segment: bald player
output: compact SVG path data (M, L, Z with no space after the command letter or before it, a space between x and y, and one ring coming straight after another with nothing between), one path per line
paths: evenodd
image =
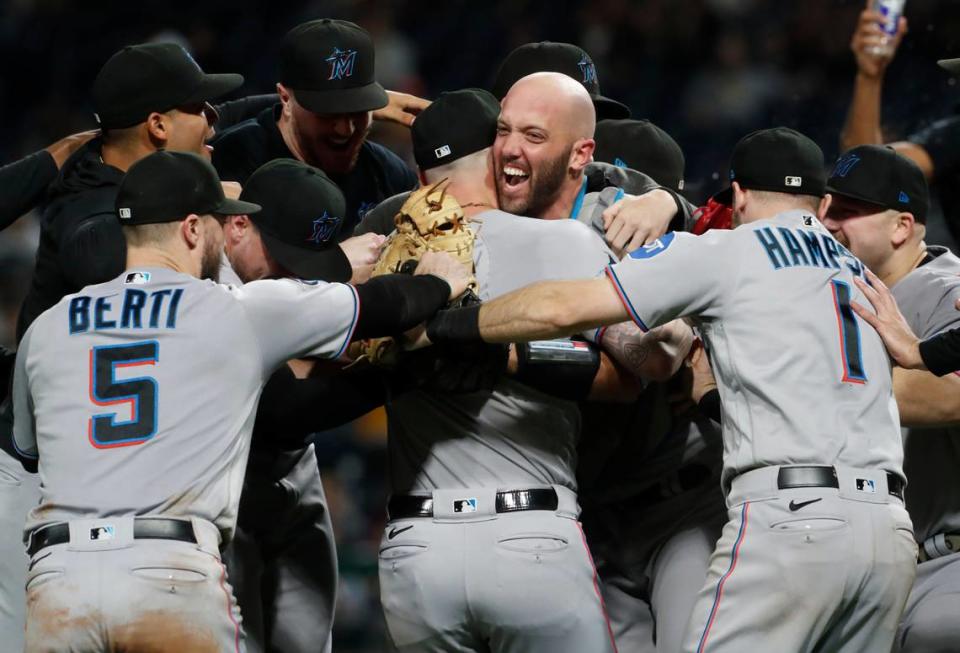
M794 131L779 128L752 133L739 142L733 154L734 231L711 231L700 237L672 233L608 269L608 278L537 284L476 307L443 311L428 325L427 334L432 342L504 341L558 336L631 317L646 328L689 314L702 330L723 400L724 486L730 511L685 638L683 652L741 652L750 650L863 652L889 650L915 571L917 549L903 501L903 452L888 359L878 334L853 316L850 299L864 300L852 282L864 274L864 265L830 235L818 220L828 208L820 147ZM811 411L809 406L837 406L836 410Z
M14 384L14 444L25 465L39 467L42 503L30 513L25 532L31 562L27 582L27 651L88 650L238 651L243 647L238 615L218 551L232 537L257 400L266 378L288 359L303 355L337 358L351 338L405 331L466 288L466 275L453 259L438 255L424 265L435 273L415 277L388 275L363 286L287 280L255 282L237 290L199 279L216 277L224 240L216 216L255 213L259 206L225 199L217 174L206 160L189 153L157 152L132 165L118 189L117 213L128 242L127 270L116 279L65 298L31 324L19 349ZM77 438L77 423L86 432Z
M890 290L912 330L923 339L960 326L960 315L953 306L960 297L960 260L946 248L924 244L928 204L927 184L920 166L888 146L866 145L851 149L838 159L828 183L835 200L823 223L837 238L865 263ZM960 419L960 378L955 373L939 377L925 370L894 369L894 388L904 426L921 427L905 429L905 470L910 487L906 497L919 548L917 576L902 619L895 650L907 653L943 653L956 650L960 639L960 622L955 618L960 612L960 484L955 473L960 463L960 430L954 426ZM857 311L868 320L877 319L869 312ZM875 296L871 288L863 287L868 298Z
M453 394L425 388L394 397L387 403L391 497L379 556L381 599L392 643L399 651L613 651L614 647L603 614L590 556L578 526L574 468L579 419L576 404L536 390L516 378L500 377L486 390ZM414 147L423 184L448 180L447 192L458 198L477 236L474 256L480 299L489 299L533 280L597 273L611 257L602 240L576 221L538 221L498 211L490 156L498 112L496 100L483 91L460 91L443 95L413 123ZM556 343L546 353L576 353L580 348L568 341ZM561 385L574 386L569 370L554 369Z

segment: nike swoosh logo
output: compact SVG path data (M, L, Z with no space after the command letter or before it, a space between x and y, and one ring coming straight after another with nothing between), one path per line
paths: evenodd
M404 532L413 528L413 525L409 525L402 528L395 528L397 527L392 528L388 534L388 540L392 540L398 535Z
M796 511L810 504L818 502L822 500L821 498L814 499L802 502L791 501L789 504L789 509L792 511Z

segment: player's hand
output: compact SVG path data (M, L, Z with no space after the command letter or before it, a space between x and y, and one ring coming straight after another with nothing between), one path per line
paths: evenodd
M451 289L448 300L452 301L466 291L470 280L470 275L464 266L457 259L445 252L427 251L422 257L416 269L415 275L430 274L442 278L447 282Z
M867 278L871 281L869 285L855 276L854 282L872 304L877 313L872 312L855 301L851 301L851 306L858 316L876 329L894 361L902 367L910 369L925 369L919 350L920 341L912 331L899 309L892 294L882 281L870 271L866 270Z
M408 127L412 125L417 115L431 103L429 101L410 94L391 91L386 91L388 96L388 104L381 109L373 111L373 119L397 123Z
M242 188L239 182L231 181L221 181L221 185L226 198L234 200L238 200L242 190Z
M625 197L607 208L602 214L606 239L611 248L618 257L622 257L638 248L655 240L666 232L677 211L677 205L672 195L665 190L656 189L642 195Z
M879 12L869 9L870 1L866 2L868 8L861 12L858 23L852 38L850 47L855 56L859 74L871 78L877 78L882 76L886 68L895 55L898 47L907 29L907 18L901 17L898 26L897 32L893 37L889 37L880 26L883 21L883 17ZM889 44L889 54L875 54L872 49Z
M100 134L100 130L90 130L70 135L61 139L47 147L46 151L50 153L59 169L71 155L90 140Z
M362 235L349 238L341 242L340 245L350 262L353 272L350 283L359 284L366 282L370 277L387 237L374 233L367 233Z

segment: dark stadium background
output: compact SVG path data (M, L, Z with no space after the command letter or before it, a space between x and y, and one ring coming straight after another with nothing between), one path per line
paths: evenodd
M149 40L176 40L186 45L207 72L240 72L247 78L241 94L271 92L275 80L277 43L286 30L302 21L325 16L352 20L368 28L376 42L378 77L385 87L431 97L442 91L471 86L488 86L503 56L522 43L541 40L570 41L587 48L595 61L603 94L630 104L636 118L649 118L672 134L687 153L687 194L697 203L719 188L732 144L751 129L782 124L804 131L818 141L829 160L834 159L855 70L848 44L862 1L824 0L628 0L479 2L475 0L388 2L223 0L102 2L73 0L1 0L0 7L0 162L8 162L42 147L65 134L95 127L87 89L101 64L122 45ZM351 427L317 438L337 533L342 576L334 651L384 651L376 585L376 551L383 519L385 467L383 417L377 413ZM907 0L910 31L887 75L883 116L888 139L896 139L960 107L960 85L935 66L935 59L960 56L960 0ZM36 218L31 214L0 235L0 343L11 345L14 320L30 274L37 235ZM403 129L378 127L373 136L409 158L409 140Z

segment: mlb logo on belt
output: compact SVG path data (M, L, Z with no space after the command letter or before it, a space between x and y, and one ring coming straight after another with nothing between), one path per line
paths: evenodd
M453 503L454 513L470 513L477 512L477 507L478 503L476 498L466 498L468 499L455 500Z
M874 480L864 479L856 479L856 487L858 491L870 493L876 493L876 488Z
M106 525L93 528L90 529L89 539L92 541L100 541L113 539L115 535L115 527L111 525Z

